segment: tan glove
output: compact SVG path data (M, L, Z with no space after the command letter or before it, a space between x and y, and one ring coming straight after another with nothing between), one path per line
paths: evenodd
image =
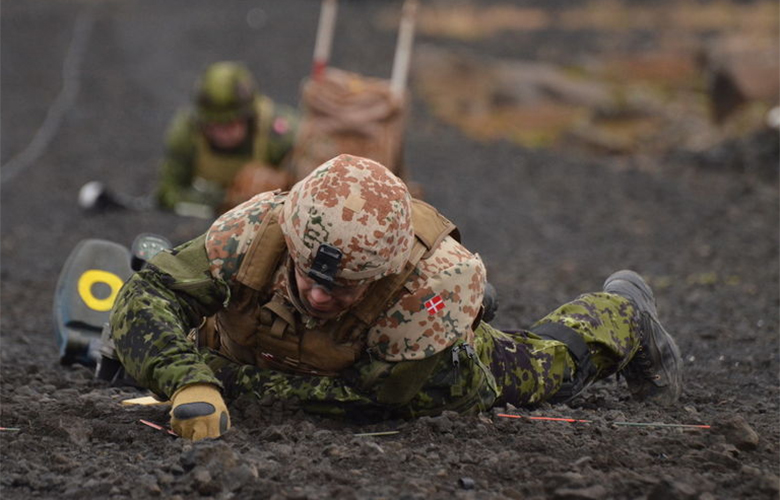
M176 391L172 397L171 422L172 429L181 437L195 441L207 438L216 438L225 433L230 427L230 420L228 411L218 388L212 384L200 383L185 386Z

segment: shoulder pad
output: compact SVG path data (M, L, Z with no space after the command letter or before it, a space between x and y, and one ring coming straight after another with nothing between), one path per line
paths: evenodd
M272 132L277 136L282 137L293 137L297 132L300 119L295 109L286 105L280 104L276 104L274 118L271 127Z
M265 215L271 212L277 206L283 202L287 194L274 191L259 194L220 216L207 231L205 244L210 263L210 271L214 277L228 281L233 278L240 268L244 257L262 224Z
M401 295L396 301L369 329L367 340L372 353L387 361L417 360L429 357L447 348L460 338L470 342L473 337L473 325L479 314L483 298L486 278L485 268L479 256L470 252L451 237L446 237L426 259L421 260L407 282Z

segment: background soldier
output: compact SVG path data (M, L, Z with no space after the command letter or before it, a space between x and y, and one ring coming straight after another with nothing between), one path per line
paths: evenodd
M527 331L500 332L481 320L486 279L482 260L459 243L456 227L431 206L411 198L405 184L382 165L364 158L341 155L320 166L288 193L264 193L220 217L204 235L152 259L149 266L129 280L119 294L110 323L118 356L128 373L159 396L172 398L171 425L179 435L194 440L222 435L231 425L224 398L232 399L246 394L283 399L298 399L306 410L326 414L378 418L430 415L449 410L474 413L498 404L521 406L569 400L594 381L621 371L634 397L670 404L677 400L682 389L680 355L675 342L659 323L651 290L635 272L621 271L607 278L603 292L586 294L552 312Z
M156 197L161 207L189 215L209 215L222 212L260 192L289 186L289 176L285 169L285 163L292 148L298 122L297 111L290 107L274 103L270 98L259 93L255 81L247 67L240 62L216 62L207 67L196 84L194 108L179 110L169 126L166 141L166 153L162 166Z

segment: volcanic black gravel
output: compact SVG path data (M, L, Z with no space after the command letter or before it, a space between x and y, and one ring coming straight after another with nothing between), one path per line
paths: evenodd
M476 142L436 119L420 98L415 98L407 130L406 159L414 179L425 187L425 197L459 225L466 245L482 255L501 301L496 326L524 327L581 292L598 290L610 272L629 267L645 275L656 292L661 319L678 340L684 357L685 385L680 404L664 410L629 400L624 380L603 380L569 405L515 411L528 416L563 416L592 421L573 423L502 418L504 407L474 418L454 415L360 425L308 416L293 406L264 401L238 401L230 407L234 428L221 440L192 444L140 424L139 418L166 424L165 407L125 408L118 401L140 393L94 380L90 368L59 365L52 327L52 300L57 277L70 251L84 238L100 238L128 245L139 232L155 232L178 244L206 230L208 221L155 212L112 211L91 216L75 204L80 186L98 179L120 192L140 197L154 189L165 127L175 108L187 101L196 76L209 61L240 58L254 69L265 92L281 102L296 104L300 81L309 72L320 4L311 0L229 0L5 0L1 13L2 107L2 230L0 374L0 492L4 499L53 498L243 498L310 499L340 498L689 499L779 498L780 422L778 411L778 204L776 131L729 142L704 154L680 152L661 158L600 157L569 150L529 150L507 142ZM399 1L341 1L333 57L335 67L388 78L396 36L377 22L379 12L399 10ZM514 51L508 38L495 37L470 44L473 50L489 56L535 58L540 53L527 45ZM590 42L543 31L532 37L539 45L586 50ZM701 424L712 428L619 426L613 422ZM450 48L468 43L420 35L417 41ZM360 437L358 432L399 431L391 435Z

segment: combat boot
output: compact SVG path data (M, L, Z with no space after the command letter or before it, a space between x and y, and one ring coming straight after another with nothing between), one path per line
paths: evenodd
M604 284L604 291L622 296L630 300L635 306L639 314L639 322L640 346L635 355L620 373L625 377L630 391L635 398L641 400L651 400L664 405L672 404L678 400L682 390L682 362L679 349L671 335L664 329L658 318L655 300L651 288L637 273L629 270L621 270L608 277Z

